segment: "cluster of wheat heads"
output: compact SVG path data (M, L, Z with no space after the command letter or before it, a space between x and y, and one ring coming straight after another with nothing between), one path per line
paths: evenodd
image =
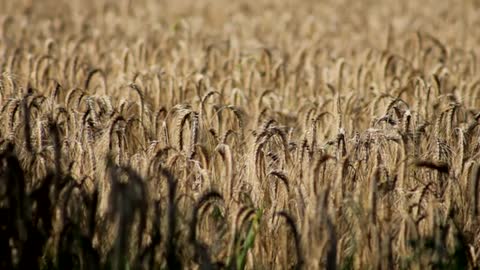
M480 114L478 97L480 89L476 55L480 39L477 5L466 0L460 5L440 1L276 1L272 0L210 1L103 0L99 1L14 1L0 1L0 269L374 269L479 268L479 248Z

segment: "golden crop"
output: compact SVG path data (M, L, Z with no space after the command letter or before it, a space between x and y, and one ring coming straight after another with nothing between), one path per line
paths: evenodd
M480 80L477 55L480 43L480 5L474 0L455 1L237 0L117 0L0 0L0 269L478 269L480 242L479 210L480 152Z

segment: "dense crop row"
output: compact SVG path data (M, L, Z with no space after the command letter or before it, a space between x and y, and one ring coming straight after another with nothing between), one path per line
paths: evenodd
M480 81L478 70L479 18L476 4L468 0L456 5L447 1L293 1L275 0L207 1L106 0L64 1L15 1L0 1L0 269L380 269L475 268L479 267Z

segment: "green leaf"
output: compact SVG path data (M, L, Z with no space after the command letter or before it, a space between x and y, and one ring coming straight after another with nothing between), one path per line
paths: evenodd
M240 254L237 257L237 269L242 270L245 268L246 263L246 259L248 251L253 248L256 235L257 234L260 221L262 214L262 210L258 209L249 227L249 229L245 240L240 250Z

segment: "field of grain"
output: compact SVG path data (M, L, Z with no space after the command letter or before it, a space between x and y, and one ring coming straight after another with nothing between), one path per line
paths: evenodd
M249 0L230 1L212 0L41 0L2 0L0 10L0 269L417 269L479 269L480 245L480 78L478 57L480 46L480 2L472 0L457 1Z

